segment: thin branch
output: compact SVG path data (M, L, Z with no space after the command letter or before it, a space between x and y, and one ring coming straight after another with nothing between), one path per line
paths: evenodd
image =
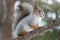
M21 36L15 39L16 40L29 40L33 37L38 36L42 33L49 30L50 29L52 29L59 26L60 24L59 20L60 20L60 19L59 19L52 21L48 24L50 25L47 25L47 29L46 27L42 27L37 30L35 30L27 34L26 36L22 37Z

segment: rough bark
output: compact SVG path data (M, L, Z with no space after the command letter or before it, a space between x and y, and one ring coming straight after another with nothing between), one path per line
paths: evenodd
M13 17L12 15L13 15L13 4L14 4L14 0L0 0L0 7L1 9L0 9L1 11L0 11L0 14L1 16L0 16L0 40L12 40L12 35L11 35L11 23L12 23L12 17ZM7 3L4 5L4 2ZM4 19L4 17L7 17ZM5 1L3 2L3 1ZM4 20L2 21L2 20ZM6 9L5 9L6 8ZM4 21L4 22L3 22Z

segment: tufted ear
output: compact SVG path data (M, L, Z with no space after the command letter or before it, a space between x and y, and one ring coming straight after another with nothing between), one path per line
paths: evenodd
M38 7L38 6L36 2L34 2L34 5L33 6L35 11Z
M37 1L32 1L33 11L34 14L38 8Z
M43 9L45 8L45 5L41 5L40 8Z

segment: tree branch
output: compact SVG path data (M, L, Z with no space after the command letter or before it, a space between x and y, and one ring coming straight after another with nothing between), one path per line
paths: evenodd
M48 27L44 27L44 26L40 28L37 30L35 30L27 34L26 36L22 37L20 36L14 40L29 40L33 37L37 36L44 32L49 31L47 30L52 29L59 26L60 24L59 20L60 20L60 19L58 19L53 21L52 21L46 26Z

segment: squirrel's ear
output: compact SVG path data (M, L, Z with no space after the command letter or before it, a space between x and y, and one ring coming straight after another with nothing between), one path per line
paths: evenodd
M33 14L37 9L38 8L37 1L33 0L32 1L31 5L33 6Z
M38 7L37 2L34 2L33 5L35 11Z
M38 8L38 6L36 2L34 2L33 7L33 13L35 13Z
M43 9L46 7L43 5L41 5L40 8Z

